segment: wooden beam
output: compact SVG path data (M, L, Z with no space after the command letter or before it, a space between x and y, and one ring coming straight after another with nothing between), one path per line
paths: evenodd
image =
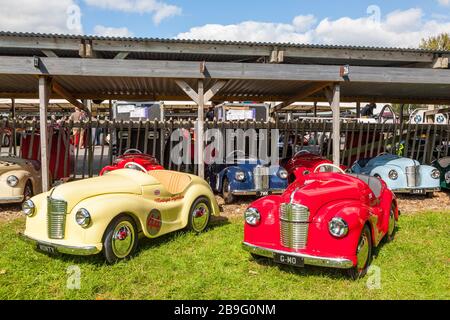
M120 52L113 58L117 60L122 60L127 58L127 56L131 53L129 52Z
M330 85L330 83L326 82L321 82L317 83L314 83L308 84L302 88L302 90L297 94L288 100L278 105L274 108L274 111L278 111L294 103L302 100L322 90L326 87Z
M39 77L39 95L40 105L39 109L40 119L40 137L41 159L42 188L42 192L48 192L50 185L49 176L49 160L48 139L47 116L47 111L49 100L49 80L45 77Z
M208 62L208 75L202 74L198 67L198 62L178 61L159 61L153 60L149 61L102 59L60 58L40 58L41 68L36 68L32 57L5 57L0 58L0 74L31 75L78 76L91 77L156 78L179 79L202 79L207 77L211 79L248 80L293 81L329 82L343 82L344 80L340 75L341 66L325 65L271 64L235 63ZM450 72L446 69L432 69L377 67L366 67L352 66L348 81L355 83L371 83L428 84L448 85L450 81Z
M191 88L189 84L182 80L175 80L176 83L183 91L187 95L197 104L200 104L199 96L195 90Z
M82 103L75 98L64 88L55 81L53 81L51 85L53 91L59 95L61 97L69 102L76 107L89 113L90 113L89 109Z
M196 137L198 162L198 176L204 179L205 177L204 148L204 106L205 102L204 89L204 84L203 80L198 80L198 114L197 129L198 129Z
M58 56L51 50L44 49L40 51L42 51L42 53L43 53L48 57L57 58Z
M331 103L330 103L333 114L332 142L333 142L333 163L338 166L340 165L340 86L341 85L337 84L333 86L331 99Z
M229 81L218 81L205 93L204 98L204 104L208 103L228 82Z

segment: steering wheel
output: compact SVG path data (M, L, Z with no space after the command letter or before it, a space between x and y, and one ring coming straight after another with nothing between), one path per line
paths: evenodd
M387 155L390 153L386 152L383 152L379 154L375 157L385 156L383 155Z
M141 165L137 163L133 162L128 162L130 163L125 164L124 168L129 169L141 171L145 173L148 173L148 171Z
M295 155L298 155L310 153L309 151L303 149L303 150L298 151Z
M346 174L345 171L340 168L340 167L333 164L325 163L319 165L315 168L314 173L320 172L318 171L323 167L331 167L338 170L338 172L343 173L341 174Z
M142 154L142 152L140 150L136 149L129 149L125 151L124 154L125 155L132 153Z
M391 112L392 116L393 123L397 123L397 117L392 107L392 106L387 104L387 105L384 106L379 114L378 123L386 123L389 119L387 116L385 119L384 114L385 110L387 109Z

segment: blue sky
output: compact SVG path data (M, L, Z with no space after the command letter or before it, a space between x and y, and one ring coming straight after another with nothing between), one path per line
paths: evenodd
M85 32L89 34L94 33L94 26L99 24L117 28L126 26L135 36L150 37L174 37L179 33L184 32L193 27L211 23L220 24L234 24L249 20L265 22L290 23L296 15L314 14L320 20L325 18L336 19L346 16L353 18L367 16L366 9L371 5L379 5L382 15L397 10L406 10L412 8L422 8L425 17L430 19L435 15L444 15L449 16L450 8L440 5L436 0L388 0L381 1L345 0L338 1L320 0L284 0L280 1L266 0L229 0L225 1L197 0L169 0L165 2L182 8L183 13L179 16L171 17L163 21L158 25L153 24L149 14L129 13L101 9L86 5L83 1L77 1L82 10L82 20Z
M11 31L50 33L92 34L107 36L178 38L243 41L359 45L395 47L417 47L421 39L441 33L450 31L450 0L380 0L376 1L356 0L331 1L327 0L230 0L224 1L200 0L0 0L0 30ZM368 8L376 8L368 13Z

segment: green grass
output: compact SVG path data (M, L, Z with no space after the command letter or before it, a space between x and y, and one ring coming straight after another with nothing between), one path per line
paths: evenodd
M223 223L217 223L207 232L198 236L191 233L182 232L166 236L156 241L141 241L140 250L134 259L111 266L106 265L100 257L83 258L66 256L52 257L35 251L27 244L21 242L15 234L23 229L24 221L20 219L0 226L0 299L298 299L302 300L313 299L450 299L450 213L430 213L402 215L395 241L382 247L372 263L381 268L381 289L369 290L366 285L367 278L355 282L348 279L342 271L311 267L300 269L276 265L267 261L257 262L241 249L243 227L241 220L237 219ZM67 290L67 267L77 265L81 270L81 290Z

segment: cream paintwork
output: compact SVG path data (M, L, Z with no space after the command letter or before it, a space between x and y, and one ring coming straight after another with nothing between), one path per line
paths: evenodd
M24 189L27 181L31 181L34 194L38 194L42 191L41 180L41 172L35 168L30 160L26 160L14 157L0 157L0 203L18 203L23 201ZM16 187L10 187L7 183L7 178L12 175L16 176L20 180Z
M191 181L183 192L176 195L169 193L159 181L148 174L128 169L124 169L111 172L101 177L94 178L70 183L56 187L52 191L37 196L32 199L36 206L36 216L27 218L25 236L40 241L60 245L75 247L85 247L94 246L101 252L104 233L113 219L120 214L125 213L132 216L143 235L149 238L155 238L168 233L185 228L188 223L188 215L194 201L202 196L207 197L211 205L213 215L219 215L219 208L211 189L205 181L197 176L189 175ZM65 239L61 240L48 239L47 230L47 198L50 194L55 199L68 201L68 214L66 218ZM158 209L162 216L162 225L159 233L153 236L149 234L146 225L149 214L152 209ZM75 222L75 213L81 208L87 209L92 217L92 223L86 230L81 227ZM154 200L175 197L183 197L182 199L163 203ZM160 195L155 195L155 191L159 191Z

